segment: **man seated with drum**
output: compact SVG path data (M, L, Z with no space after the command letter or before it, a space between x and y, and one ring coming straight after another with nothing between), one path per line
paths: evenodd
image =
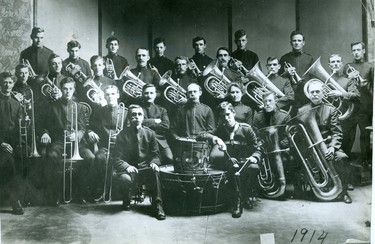
M219 114L223 123L218 126L216 130L211 133L207 133L203 136L210 138L215 145L212 150L210 156L211 166L223 170L229 170L231 190L236 194L232 197L233 203L232 217L237 218L241 217L243 203L248 204L248 200L257 184L257 176L259 172L259 168L258 164L261 159L261 151L258 145L256 135L251 126L247 124L237 122L235 118L236 113L232 105L228 102L222 102L219 106Z
M341 181L342 187L342 192L337 198L348 204L352 203L352 200L347 192L348 180L350 166L347 154L341 149L341 147L343 136L342 129L338 117L339 114L337 109L330 104L323 103L323 82L317 79L311 79L306 83L308 95L309 101L311 102L298 109L298 114L304 113L312 109L317 107L315 118L319 128L317 133L321 133L322 137L326 139L325 143L327 147L327 151L323 152L327 161L332 161Z
M144 111L140 105L130 105L128 111L128 117L130 124L130 126L123 129L117 137L114 152L114 159L115 157L114 168L122 181L123 195L123 210L130 210L131 191L135 184L142 185L144 184L152 190L152 204L155 210L155 217L159 220L164 220L166 217L162 205L161 185L160 183L159 166L160 164L158 143L154 131L142 125L144 118Z

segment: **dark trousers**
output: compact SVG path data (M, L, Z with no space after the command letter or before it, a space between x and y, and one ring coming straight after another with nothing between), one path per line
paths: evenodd
M9 193L9 198L12 204L19 199L19 188L20 184L17 176L16 175L16 169L14 157L14 150L12 154L2 149L0 149L0 186L5 188Z

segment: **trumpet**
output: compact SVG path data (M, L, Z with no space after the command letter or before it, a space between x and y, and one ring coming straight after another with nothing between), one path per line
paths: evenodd
M216 97L220 96L225 97L227 94L227 89L229 85L231 82L224 74L224 72L220 71L219 67L217 66L218 60L213 60L205 69L202 74L202 76L205 76L210 75L205 79L204 83L204 87L212 96Z
M113 60L109 58L107 58L105 64L107 76L112 79L117 80L119 80L122 79L117 77L114 65Z
M187 63L188 67L193 73L196 77L202 76L202 72L198 67L193 59L189 58L187 58Z
M115 130L110 130L109 134L107 151L106 153L105 170L104 187L102 197L104 202L107 203L111 201L112 187L113 165L109 166L110 162L109 161L110 159L111 145L115 145L117 135L123 130L124 121L125 121L126 108L124 103L119 103L117 110L116 125ZM108 197L107 194L107 188L108 190ZM109 181L109 187L108 185L107 187L108 183Z
M181 87L178 83L171 78L172 71L168 71L161 77L170 85L165 89L164 94L165 98L169 101L174 104L179 104L187 100L186 91L185 89Z
M57 94L61 94L61 90L54 84L55 77L53 81L50 80L47 74L46 79L47 83L43 85L42 85L41 89L41 93L46 97L50 98L52 101L56 101L59 97L58 97L59 95ZM60 96L61 98L61 95Z
M296 73L298 72L294 72L294 75L291 76L291 82L294 84L299 84L303 79ZM285 66L286 69L290 68L294 68L290 63L284 62ZM283 74L289 73L286 71Z
M38 76L37 75L33 69L30 63L27 59L23 59L21 60L21 64L22 64L28 67L29 72L29 76L34 79Z
M123 71L120 76L120 80L121 79L125 76L128 80L125 81L122 88L125 93L131 97L136 98L140 97L142 94L142 89L145 84L144 82L132 73L129 66L127 66Z
M63 156L63 202L67 203L71 202L72 198L73 185L73 162L83 160L79 153L79 149L78 126L78 106L76 102L73 102L68 109L71 113L71 123L70 128L64 129ZM67 151L69 145L70 147L70 156L71 157L67 158ZM74 133L74 140L69 140L70 136ZM69 172L69 177L67 181L66 172ZM66 188L67 184L69 188L68 195L67 194L67 190ZM69 166L67 161L69 160Z
M91 87L86 93L86 97L92 102L95 104L102 106L102 107L106 105L107 103L104 97L104 92L100 89L101 84L98 86L95 82L92 77L88 79L87 79L83 86L84 87L88 86Z
M81 67L78 65L72 64L74 63L69 63L65 68L66 71L72 76L75 81L82 84L87 81L90 77L85 75L81 70Z
M347 76L354 75L354 78L353 79L356 83L358 85L364 84L367 80L361 77L359 73L359 71L358 71L354 68L348 64L348 67L346 71Z

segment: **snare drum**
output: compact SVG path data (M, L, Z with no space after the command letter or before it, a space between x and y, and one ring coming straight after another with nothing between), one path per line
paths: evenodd
M174 173L172 165L166 165L164 166L160 166L160 176L162 188L163 200L163 205L165 210L168 214L185 215L194 215L214 213L220 212L225 210L227 205L226 192L227 179L226 172L212 169L209 170L210 174L184 174Z
M209 159L209 146L207 141L197 141L194 139L182 138L178 138L178 147L175 159L175 171L183 173L207 173L207 166Z

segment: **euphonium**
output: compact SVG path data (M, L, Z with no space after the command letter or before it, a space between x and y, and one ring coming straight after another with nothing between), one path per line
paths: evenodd
M327 148L325 141L330 138L323 139L316 120L316 112L319 107L315 107L300 114L290 120L286 128L286 132L291 143L294 147L303 165L312 190L316 197L324 201L328 201L336 199L341 194L343 187L340 179L331 161L326 160L325 155Z
M260 109L264 107L263 101L262 97L264 93L266 93L270 91L276 94L277 97L281 97L285 96L268 78L268 77L263 74L259 67L259 60L250 71L246 70L244 66L243 69L245 69L246 75L247 77L251 79L245 87L246 94L258 107Z
M169 85L164 91L164 95L167 100L174 104L179 104L187 99L186 92L186 90L180 86L177 82L172 79L171 76L172 72L170 70L166 72L162 77Z
M48 78L48 74L45 78L47 82L41 87L41 92L44 96L49 98L53 101L57 100L56 99L54 95L55 94L59 92L61 92L59 88L54 84L54 81L52 81Z
M125 77L129 80L126 80L122 88L125 93L131 97L136 98L140 97L142 94L142 89L145 84L145 83L132 73L129 66L127 66L123 71L120 76L120 80L123 77Z
M344 108L342 98L339 98L336 104L335 101L331 101L328 97L328 93L333 90L339 91L343 94L347 93L344 88L339 85L332 77L333 74L329 75L327 71L322 67L320 60L320 56L309 68L304 74L304 76L308 74L312 75L317 78L324 83L323 88L323 92L324 96L323 101L334 106L338 109L340 114L339 117L340 120L344 120L348 118L352 113L354 109L354 104L348 100L348 104L347 108ZM312 80L309 80L304 87L304 92L307 97L309 97L307 89L308 83ZM345 111L341 111L343 108L348 110Z
M88 79L87 79L83 86L84 87L88 86L91 87L86 93L86 97L92 102L101 106L105 106L107 103L104 97L104 93L101 89L95 82L92 77Z
M115 144L117 135L123 130L123 126L125 121L125 116L126 108L124 103L119 103L118 106L116 121L116 125L115 130L110 130L109 134L107 152L106 151L105 172L104 187L102 197L104 202L107 203L111 201L112 186L113 166L112 164L110 167L110 161L109 163L110 158L111 146ZM107 188L109 187L108 192L108 197L107 194ZM108 185L107 187L108 183L109 181L109 186Z
M283 164L281 156L281 152L285 151L289 151L289 149L281 149L279 143L279 133L280 129L285 129L285 125L280 125L276 126L271 126L259 129L258 134L261 139L265 157L262 164L263 165L258 176L258 180L259 184L263 190L266 197L271 198L277 198L281 196L285 193L286 183Z
M119 78L117 77L114 65L113 60L109 58L107 58L105 63L107 76L110 78L115 80L119 80Z
M204 70L202 75L205 76L210 75L205 79L204 84L204 86L207 91L208 92L213 96L215 97L220 96L225 97L227 94L227 89L229 85L231 82L224 74L219 68L217 65L218 60L213 60Z
M30 63L27 59L22 59L21 61L21 65L22 64L28 67L29 73L29 75L30 77L35 79L37 76L37 75L33 69Z

